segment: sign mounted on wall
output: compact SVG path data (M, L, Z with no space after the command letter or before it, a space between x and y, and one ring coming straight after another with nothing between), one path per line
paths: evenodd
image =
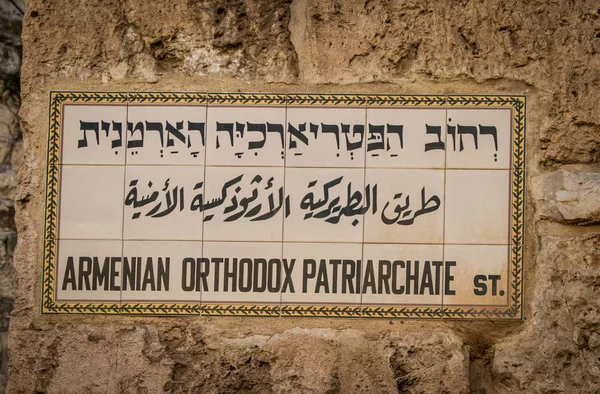
M271 94L246 93L134 93L50 92L42 312L144 315L209 315L517 319L522 317L523 257L525 189L525 100L524 96Z

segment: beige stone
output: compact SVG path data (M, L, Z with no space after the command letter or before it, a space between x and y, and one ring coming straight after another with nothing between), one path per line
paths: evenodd
M561 170L542 175L534 179L536 198L540 216L554 221L578 224L595 224L600 223L600 173L573 172L564 170Z
M91 69L92 73L81 78L100 82L122 81L126 78L152 83L174 72L190 75L202 75L213 73L239 76L245 79L255 78L275 82L292 82L297 71L295 53L289 41L288 21L290 17L289 1L259 2L244 0L211 2L203 0L189 1L180 0L168 3L135 1L128 3L113 0L88 2L81 6L74 7L67 2L59 3L32 2L28 4L29 16L27 24L30 44L25 50L44 62L33 61L25 65L24 73L33 66L42 79L54 75L79 79L82 70ZM25 78L23 89L26 93L30 86ZM35 39L38 33L43 40Z
M21 138L17 114L19 107L19 75L21 64L21 41L20 41L23 4L21 0L16 0L12 2L0 2L0 393L4 393L7 382L8 358L8 326L13 303L13 299L16 288L16 273L12 263L12 257L16 239L14 220L14 204L13 199L16 186L16 171L21 160L19 156L19 148L21 144Z
M598 263L599 237L595 226L573 226L569 223L597 223L597 166L600 161L600 56L600 8L595 0L568 2L485 1L481 2L365 1L252 1L248 0L107 1L29 0L25 21L21 119L24 146L10 130L16 141L12 149L0 153L11 166L23 159L15 194L16 223L19 239L14 262L19 285L11 324L9 393L55 392L168 393L301 392L328 393L345 392L470 392L487 393L598 392L599 382ZM243 318L199 317L52 316L40 314L45 165L48 118L48 92L53 89L136 91L308 91L319 92L475 94L500 93L527 94L527 167L530 202L527 207L524 322L457 322L350 319ZM13 99L10 112L17 113Z
M37 355L31 365L33 370L14 370L11 392L28 392L34 388L39 392L58 393L139 393L182 392L226 393L249 392L257 393L406 392L435 392L468 393L468 351L457 336L440 331L425 333L395 333L369 338L358 330L308 329L293 328L274 335L243 335L239 329L222 330L207 324L183 323L157 326L147 324L125 325L70 324L23 330L15 334L13 339L16 344L30 343L29 349L35 348ZM14 356L18 360L30 350L25 350Z
M506 392L577 392L594 393L600 386L600 351L595 342L600 329L600 297L598 284L600 279L600 233L568 238L547 236L542 238L542 244L537 263L540 267L535 279L536 285L531 306L533 312L524 331L519 334L499 342L495 347L492 370L498 384Z
M596 1L581 1L570 7L563 3L526 3L514 1L462 2L457 3L402 0L396 1L335 1L299 0L294 2L292 10L291 39L298 54L300 82L308 84L345 84L361 82L391 82L402 86L415 81L475 81L491 89L495 81L519 86L539 95L548 111L539 131L544 153L540 160L547 166L569 163L600 163L600 114L598 110L597 93L600 87L600 42L597 36L598 10Z

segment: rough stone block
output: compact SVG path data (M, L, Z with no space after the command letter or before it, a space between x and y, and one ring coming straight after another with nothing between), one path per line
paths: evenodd
M533 180L534 191L540 215L543 218L558 222L574 224L600 224L600 173L582 172L572 172L564 170L560 170L547 174L543 174Z
M600 383L600 348L596 345L600 330L600 234L596 234L567 238L546 236L542 238L541 250L537 259L539 267L531 308L534 312L526 329L519 334L504 340L496 345L492 368L493 375L507 392L571 392L596 393Z
M297 74L296 55L290 42L287 26L290 16L290 0L270 2L258 2L246 0L221 0L216 2L201 0L179 0L172 2L127 3L112 0L87 2L74 7L67 1L56 3L35 2L27 3L30 17L26 20L25 37L26 42L25 57L32 54L24 68L25 75L30 71L44 75L61 75L85 79L101 77L102 82L119 81L129 78L151 83L172 74L197 75L226 75L272 82L292 82ZM30 87L26 79L23 85L25 92ZM72 38L67 41L63 40L67 36Z

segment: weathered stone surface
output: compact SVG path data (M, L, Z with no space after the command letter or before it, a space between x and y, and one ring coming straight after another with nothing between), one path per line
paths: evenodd
M329 393L362 392L377 393L407 392L429 392L468 393L468 358L466 349L457 336L441 331L425 333L393 333L370 339L358 330L306 329L297 328L270 335L245 335L238 330L223 330L204 324L186 324L121 326L99 325L59 325L49 328L22 330L13 337L16 346L27 343L27 349L14 356L18 358L35 349L37 356L30 360L32 370L15 370L11 392L22 393L34 391L52 393L141 393L192 393Z
M534 181L536 197L540 217L560 222L578 224L600 224L600 173L592 173L572 172L564 170L554 172L538 176Z
M82 3L75 7L68 1L56 2L31 2L28 7L25 56L31 53L30 61L25 64L24 73L35 74L42 78L54 75L71 78L111 82L131 78L152 83L174 74L197 75L215 74L236 76L245 79L255 79L273 82L291 82L297 72L296 56L289 40L288 21L290 17L290 0L259 2L248 0L225 1L179 0L167 3L157 2L103 0ZM26 94L31 86L25 79L23 89Z
M17 113L20 105L19 90L19 77L21 65L21 31L23 2L19 0L11 1L0 1L0 393L4 393L7 381L8 361L8 326L13 303L13 299L16 288L16 272L12 264L13 251L16 243L16 237L14 221L14 196L17 183L16 172L21 161L22 140Z
M16 233L13 231L9 232L0 232L0 299L4 299L12 301L16 288L16 272L12 264L13 253L16 243ZM4 327L6 332L8 325L0 324L0 327ZM4 309L4 313L10 313L10 308Z
M468 392L468 358L466 350L459 338L448 333L436 331L425 333L391 333L375 340L368 340L363 333L354 330L338 331L327 329L316 330L294 329L275 336L268 340L264 349L275 357L271 367L274 392L288 393L305 392L323 393L330 392L451 392L455 393Z
M20 10L16 7L22 7L22 2L18 0L12 4L7 1L0 2L0 34L0 78L3 80L9 77L19 76L21 64L21 43L20 36L21 32L22 16Z
M600 156L600 9L597 0L571 2L467 1L428 2L403 0L293 1L256 1L244 0L110 1L34 0L28 2L24 34L23 103L20 112L26 147L22 150L15 116L19 105L15 79L4 82L0 114L0 141L11 141L12 148L0 148L0 163L6 171L0 198L15 198L19 242L15 262L19 284L12 323L10 393L54 392L169 393L297 392L316 393L359 392L463 392L492 393L525 392L598 392L600 333L598 313L599 234L567 235L588 233L595 228L569 225L598 223L596 178ZM39 306L48 92L52 89L92 90L353 91L368 93L519 93L528 95L528 173L537 176L527 184L534 201L527 206L526 321L471 326L465 323L424 321L390 325L387 321L300 319L185 318L143 319L112 317L40 316ZM537 232L547 220L558 222L557 237ZM17 191L11 190L12 170L24 158ZM566 164L577 164L578 172L551 173Z
M381 1L337 1L327 2L304 0L294 5L299 8L292 30L297 29L301 37L294 37L303 46L299 52L301 76L306 82L339 83L404 80L423 74L437 79L474 78L480 81L499 78L510 78L534 85L550 86L551 80L578 80L588 72L584 79L598 81L592 66L583 54L590 55L598 53L600 46L595 40L595 23L598 19L596 1L579 2L573 6L558 2L527 4L517 1L489 1L485 3L461 2ZM540 78L539 72L553 68L554 73ZM580 64L582 68L573 73L569 64ZM569 27L575 20L579 23L577 30ZM571 95L568 101L576 101L577 95ZM334 52L337 56L323 56ZM565 54L579 54L569 58ZM557 19L562 19L562 23L554 23Z
M542 144L541 148L545 151L542 160L542 164L552 166L559 164L579 164L600 163L600 124L597 122L574 122L568 124L549 128L545 133L545 137L541 140Z
M545 153L540 161L549 166L567 163L600 163L600 114L597 97L600 86L600 48L598 3L593 0L570 3L554 1L522 2L517 0L476 2L428 2L407 0L391 1L335 1L299 0L294 2L291 35L298 56L300 81L310 84L332 83L343 84L363 82L389 82L403 84L418 81L476 81L485 85L495 81L510 81L523 88L539 91L547 109L547 117L542 125L540 136Z
M542 244L537 260L539 266L531 307L533 312L526 330L497 344L492 365L493 373L506 392L566 392L596 393L600 385L600 350L597 340L600 330L600 233L590 235L567 238L546 236L542 238Z
M390 364L395 376L398 392L406 392L423 393L432 392L469 393L469 351L460 338L450 332L435 331L415 334L395 333L390 336L390 343L387 348L391 352Z

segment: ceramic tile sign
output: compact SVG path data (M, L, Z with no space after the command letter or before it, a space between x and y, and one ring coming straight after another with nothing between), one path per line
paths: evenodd
M207 315L390 318L487 319L521 319L522 313L525 170L525 97L505 95L339 95L331 94L50 92L42 297L42 313L149 315Z

